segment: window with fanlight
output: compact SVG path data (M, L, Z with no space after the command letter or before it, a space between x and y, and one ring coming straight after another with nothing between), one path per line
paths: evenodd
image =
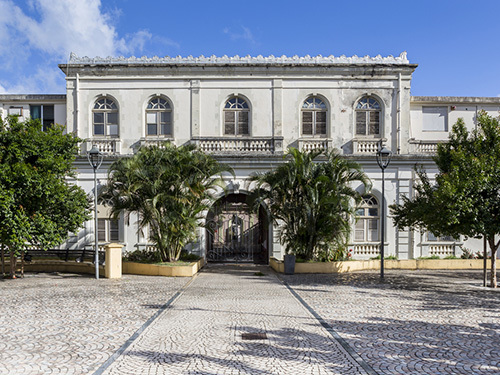
M356 105L355 111L356 125L356 135L365 136L380 136L380 132L381 107L380 103L375 99L369 96L365 96L358 101Z
M356 218L354 238L355 242L374 242L379 241L379 224L380 220L379 211L379 205L377 200L374 196L368 195L364 195L362 201L356 211Z
M93 110L93 132L94 136L104 136L117 137L119 136L118 115L118 108L114 100L106 97L96 100Z
M172 127L172 109L170 104L165 98L159 97L155 97L149 101L146 110L146 136L173 136Z
M231 97L225 104L223 112L224 126L224 135L231 135L235 136L240 135L249 135L250 131L249 126L249 119L250 109L248 104L246 100L240 97Z
M301 111L302 113L302 135L310 136L319 135L319 136L327 134L327 107L324 101L317 97L310 97L304 101Z

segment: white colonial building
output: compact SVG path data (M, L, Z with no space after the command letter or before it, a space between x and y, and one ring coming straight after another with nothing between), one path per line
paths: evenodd
M437 238L430 233L395 230L389 217L380 217L382 181L375 154L382 143L395 154L385 174L386 205L399 202L402 195L411 195L415 177L414 166L421 163L431 174L436 171L431 158L439 142L447 141L449 130L459 117L464 118L468 128L474 128L477 112L482 109L497 117L500 112L500 98L452 97L412 97L410 93L412 74L417 67L403 53L397 57L308 57L240 57L92 58L71 56L69 63L59 65L67 79L67 95L0 95L0 115L16 114L23 117L40 118L44 124L61 123L84 140L76 163L78 175L75 183L93 192L93 174L85 154L95 144L107 156L98 174L99 184L106 182L108 166L117 158L133 154L142 146L168 141L178 145L193 143L235 169L235 176L226 177L228 195L224 195L207 215L208 229L199 229L199 240L191 249L213 261L246 261L267 263L271 256L281 259L283 254L276 231L263 209L257 214L246 213L245 196L250 189L248 176L268 170L283 162L283 155L290 146L305 149L339 149L344 156L360 163L372 181L373 188L358 211L358 219L353 225L350 248L354 258L363 259L379 255L381 219L386 221L385 252L403 259L432 255L460 255L461 239ZM98 237L100 242L120 242L130 251L148 246L147 234L139 233L133 220L129 223L109 219L107 207L99 206ZM89 222L81 232L72 236L65 246L82 247L93 243L93 222ZM469 240L468 246L480 250L480 241Z

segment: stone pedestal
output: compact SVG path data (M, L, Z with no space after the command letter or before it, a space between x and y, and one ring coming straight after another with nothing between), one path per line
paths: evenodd
M105 246L105 278L122 278L122 249L123 245L115 243L112 243Z

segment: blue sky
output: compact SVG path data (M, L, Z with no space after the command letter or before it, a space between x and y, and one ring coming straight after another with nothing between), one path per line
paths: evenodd
M243 1L195 0L191 1L87 0L0 0L0 93L65 93L64 76L56 64L66 62L71 51L80 56L126 56L271 55L371 55L397 55L407 50L410 62L419 64L412 81L412 95L475 96L500 96L500 0L463 1L433 0L407 1L403 0L339 1L335 0L299 1L262 0Z

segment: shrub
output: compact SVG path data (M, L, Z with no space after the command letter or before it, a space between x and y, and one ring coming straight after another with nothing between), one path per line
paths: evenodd
M384 260L398 260L398 257L394 255L386 255L388 256L384 256ZM381 258L380 254L375 257L371 257L370 260L380 260Z

